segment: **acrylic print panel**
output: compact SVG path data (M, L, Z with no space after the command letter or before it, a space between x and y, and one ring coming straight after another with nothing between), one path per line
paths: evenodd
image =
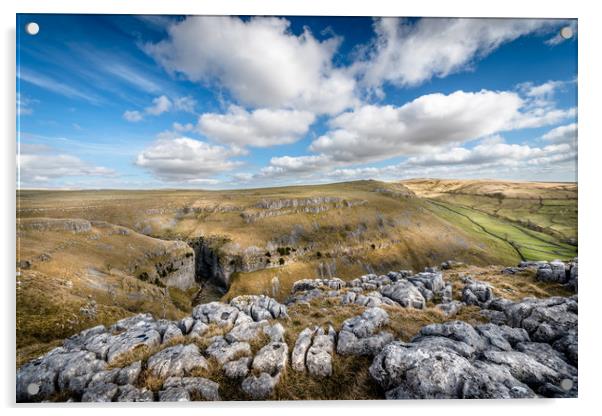
M425 18L71 15L17 15L17 80L18 138L16 322L17 402L64 401L302 400L576 397L577 393L577 20Z

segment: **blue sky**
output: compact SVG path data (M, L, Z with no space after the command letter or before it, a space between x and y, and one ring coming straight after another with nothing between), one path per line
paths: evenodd
M17 99L20 187L26 188L238 188L365 179L395 180L414 177L518 179L522 180L575 181L577 149L577 25L575 20L484 19L383 19L331 17L226 17L83 15L17 15ZM41 28L36 36L25 34L24 26L34 20ZM568 40L559 35L561 28L570 28L573 34Z

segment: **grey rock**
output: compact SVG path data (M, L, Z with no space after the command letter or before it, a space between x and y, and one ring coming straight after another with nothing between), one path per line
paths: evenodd
M197 346L192 343L187 345L178 345L167 348L155 354L148 359L147 367L155 375L161 377L182 376L197 368L208 369L208 364L205 358L201 355Z
M319 334L314 337L312 345L307 351L306 364L308 371L311 375L318 377L327 377L332 375L332 355L334 352L336 339L334 329L330 328L329 334Z
M223 367L225 375L229 378L241 378L247 376L252 359L251 357L244 357L237 360L228 362Z
M413 345L430 350L444 349L452 351L457 354L465 358L473 358L477 355L478 350L464 342L455 340L449 338L438 336L421 336L423 337L418 337L411 341Z
M337 353L343 355L376 355L384 346L393 341L394 337L391 333L382 331L378 334L362 338L358 337L353 333L349 331L341 331L338 336L337 345Z
M269 325L267 321L263 320L265 321L255 322L254 321L242 323L235 325L230 332L226 334L225 339L229 342L235 342L239 341L248 342L254 340L260 336L264 332L264 328Z
M529 335L523 328L512 328L505 326L500 326L492 323L476 326L476 330L488 341L491 346L504 351L511 351L516 343L521 342L529 341Z
M159 393L160 401L186 401L198 398L211 401L216 401L220 400L219 391L219 384L207 379L199 377L169 377L163 384L163 390Z
M60 390L69 390L75 393L79 394L83 393L85 386L95 373L106 369L106 362L97 359L95 353L85 352L81 352L74 352L65 354L68 358L58 375L58 386Z
M488 309L483 309L480 311L480 315L484 317L490 322L497 325L502 325L507 323L507 319L505 314L502 312L494 310Z
M442 292L445 287L445 282L444 282L442 273L437 271L430 272L422 272L415 275L407 278L411 283L415 284L420 283L425 288L434 293L439 294Z
M138 388L131 385L127 384L119 387L119 392L116 401L121 402L150 402L154 401L154 397L153 392L145 388Z
M362 315L347 319L343 324L337 340L337 353L344 355L352 354L357 355L373 355L379 351L383 346L392 341L393 335L387 332L376 333L380 328L388 322L388 314L381 308L376 307L368 309L362 313Z
M194 324L190 330L187 335L192 338L196 338L198 339L202 338L204 334L208 331L209 327L209 325L205 323L200 320L196 320Z
M82 402L110 402L114 400L118 393L119 388L116 384L110 383L96 383L87 389L86 389L82 396Z
M218 302L210 302L210 303L198 305L193 310L192 316L197 320L199 320L206 324L210 324L213 323L222 326L233 325L238 316L239 310L235 307Z
M206 348L206 353L222 365L229 361L239 358L242 356L247 356L251 354L251 350L250 345L246 342L237 342L229 343L224 337L215 337L212 343Z
M545 343L525 342L517 343L516 350L517 350L530 356L537 361L559 373L560 377L565 378L576 379L577 375L577 369L568 363L567 357L562 353L556 350L550 345Z
M486 340L470 325L462 321L451 321L443 323L428 325L422 328L414 339L418 341L421 337L432 336L436 336L448 338L457 341L463 342L475 349L477 351L484 350L488 344Z
M316 328L306 328L300 332L295 343L295 345L291 354L291 365L293 369L300 372L304 372L306 369L305 361L306 359L307 351L311 345L312 337L316 330Z
M366 310L359 316L347 319L343 323L341 331L346 331L351 332L358 337L363 338L374 334L377 329L388 323L388 314L381 308L375 307Z
M191 400L190 395L186 389L179 387L174 387L162 390L158 393L159 401L164 402L187 402Z
M137 381L142 369L141 361L136 361L128 366L120 369L115 379L115 382L120 385L124 385L133 384Z
M288 360L288 347L286 343L280 342L270 342L258 351L258 352L254 358L252 365L253 369L273 376L286 367Z
M147 314L140 314L133 317L124 319L119 321L110 328L111 332L117 334L110 337L108 341L109 345L107 353L107 360L110 365L118 359L121 355L142 347L151 349L161 344L161 335L157 329L157 325L151 315Z
M166 327L162 337L162 342L165 343L175 338L181 337L184 335L183 334L180 328L174 323L169 323Z
M533 341L551 343L561 338L571 330L576 329L578 320L577 312L578 308L576 300L571 298L555 297L543 299L527 298L506 307L504 311L509 326L525 328Z
M553 343L553 347L557 350L565 354L568 360L568 362L575 366L579 365L578 364L578 336L577 329L571 329L563 336L559 339Z
M469 281L464 287L462 291L462 301L468 305L474 305L478 306L482 308L487 308L491 302L494 298L492 287L488 284L483 282L477 281Z
M480 361L475 361L473 365L476 371L477 376L467 380L462 388L461 397L467 399L505 399L528 398L537 398L536 394L530 387L513 377L509 370L505 367L492 364Z
M273 377L269 374L264 372L257 376L249 376L243 381L241 387L244 392L254 400L260 400L268 398L273 392L275 387L278 384L280 373Z
M268 325L263 328L265 334L269 337L272 342L283 342L284 340L285 329L284 328L281 323L276 323L272 325Z
M66 349L71 350L79 349L94 352L97 356L98 359L106 360L109 346L109 340L112 336L103 325L100 325L95 327L87 329L66 339L63 344Z
M452 287L451 283L447 282L441 292L440 291L441 298L441 302L444 303L448 303L452 302L453 298Z
M445 303L441 303L437 305L436 304L436 308L442 311L446 316L450 317L455 315L464 305L462 302L456 301L452 301Z
M548 263L540 265L537 270L536 276L537 280L547 282L565 283L569 280L569 276L567 276L565 264L559 260L555 260Z
M392 342L386 346L375 358L369 370L372 377L385 389L391 389L402 385L405 392L404 396L411 398L458 398L458 393L466 378L474 376L475 371L469 360L445 349L436 349L432 350L416 346L411 346L398 342Z
M103 370L95 373L91 375L88 386L98 383L103 383L107 384L110 383L114 383L119 373L120 369L115 369L107 370Z
M381 287L380 291L383 296L390 298L404 307L413 307L419 309L423 309L426 302L422 293L410 282L406 280L402 280L393 284Z
M275 319L288 317L286 307L270 297L263 295L244 295L234 298L230 303L230 305L250 316L256 321L260 321L266 319Z
M181 331L184 335L187 335L191 330L195 323L195 319L190 316L191 317L182 318L184 319L180 320L179 325L178 325Z
M519 351L497 351L489 350L484 352L484 360L494 364L503 365L507 367L513 377L530 386L536 386L544 384L552 380L556 382L560 382L560 374L551 368L541 363L529 355Z

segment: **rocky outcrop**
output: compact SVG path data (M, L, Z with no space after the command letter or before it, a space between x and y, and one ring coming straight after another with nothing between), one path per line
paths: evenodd
M376 356L370 368L370 374L386 391L386 397L390 399L493 398L573 397L577 394L577 369L568 363L566 357L546 344L532 342L526 332L503 326L489 325L474 327L461 321L425 326L410 343L396 341L389 344Z
M302 213L308 213L315 214L335 209L349 208L367 203L365 200L348 200L337 197L317 197L313 198L283 199L264 199L260 201L251 209L245 210L240 214L246 223L252 223L261 219L271 217L286 215L292 215Z
M233 299L231 305L215 302L196 306L192 315L179 321L156 320L149 314L141 314L120 320L109 328L99 326L88 329L65 340L63 346L54 349L47 354L22 366L16 374L17 401L25 402L46 400L58 394L69 394L72 400L91 401L152 401L219 400L219 384L206 379L192 376L197 371L208 370L211 359L222 367L227 377L238 379L248 376L250 366L254 371L266 373L270 378L273 387L288 364L288 347L284 340L285 330L281 323L267 321L287 318L287 307L266 296L246 296ZM155 395L140 384L142 371L163 381L161 390ZM258 340L262 334L266 336L267 343L254 357L249 342ZM254 394L258 394L258 382L265 388L264 376L255 381L242 382ZM211 325L225 329L225 336L205 336ZM120 367L131 355L148 354L144 361L137 361ZM197 340L207 347L200 348Z
M323 328L317 327L304 329L298 337L291 355L291 362L292 368L296 371L303 372L307 371L312 375L318 377L327 377L332 375L332 367L333 355L335 350L337 335L333 327L331 325L326 332Z
M395 339L391 333L385 331L379 332L380 328L388 322L388 314L381 308L375 307L366 310L362 315L344 321L341 330L338 335L337 349L337 353L344 355L375 355L385 345Z
M484 282L470 279L465 280L466 283L462 291L462 301L468 305L475 305L486 309L494 299L493 289L492 286Z
M526 261L520 262L517 268L509 268L505 269L506 272L514 274L516 271L520 271L526 269L536 270L536 279L543 282L548 282L564 284L576 292L578 291L578 258L574 258L574 259L566 263L559 260L549 261L551 262L541 261Z
M217 368L221 380L228 379L228 390L238 385L241 397L256 400L279 398L279 383L287 382L287 371L301 372L317 380L337 376L337 362L341 355L363 356L372 361L368 372L389 399L575 397L578 389L578 299L576 295L570 297L530 298L515 301L493 296L492 288L484 282L466 278L460 301L452 299L451 286L435 268L421 273L401 271L381 275L369 274L348 282L338 279L307 279L295 282L286 306L265 295L238 296L228 303L212 302L196 306L191 315L176 321L157 319L146 313L120 320L110 327L96 326L66 339L62 346L18 368L16 382L17 400L26 402L68 397L71 401L155 401L220 400L220 385L210 375ZM477 325L457 320L426 325L407 343L399 339L393 314L404 308L425 308L435 306L449 318L466 305L477 306L490 322ZM289 306L303 302L311 311L313 299L328 298L320 307L322 312L329 312L326 305L360 310L357 314L343 321L338 331L335 325L309 326L300 331L296 339L287 334L287 328L295 328L295 316L289 320ZM151 391L146 388L148 377L157 379L156 387Z

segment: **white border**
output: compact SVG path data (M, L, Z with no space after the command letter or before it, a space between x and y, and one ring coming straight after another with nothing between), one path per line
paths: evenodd
M313 2L308 0L226 0L209 2L201 0L98 0L76 1L63 0L43 1L24 0L0 2L3 40L0 67L3 93L0 104L4 130L1 173L3 181L2 234L0 252L3 268L2 314L5 334L1 343L3 371L0 377L2 404L9 407L9 414L20 411L41 414L81 414L83 410L88 415L123 414L142 411L149 414L165 414L167 408L175 408L178 413L236 414L255 415L272 411L289 415L315 413L331 413L362 414L371 413L434 412L448 414L506 415L528 411L548 414L588 414L602 397L599 391L601 369L598 349L600 345L600 301L602 273L597 266L600 241L600 171L601 159L600 109L602 68L600 62L602 34L600 14L595 9L596 2L548 0L544 2L529 2L525 0L500 0L496 2L461 0L427 0L400 2L389 0L322 0ZM14 407L14 281L15 191L15 16L17 12L151 14L334 15L403 16L527 17L579 18L579 220L581 288L579 399L566 400L518 401L419 401L396 403L374 402L317 402L190 404L183 406L96 406L89 408L77 405L70 408L45 406Z

